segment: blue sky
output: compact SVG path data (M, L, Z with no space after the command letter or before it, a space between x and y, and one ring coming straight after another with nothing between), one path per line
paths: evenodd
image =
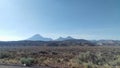
M60 36L64 37L69 36L73 36L74 38L93 39L115 39L120 40L120 0L0 0L0 40L8 40L6 41L13 40L18 40L25 39L35 34L40 34L45 37L57 38Z

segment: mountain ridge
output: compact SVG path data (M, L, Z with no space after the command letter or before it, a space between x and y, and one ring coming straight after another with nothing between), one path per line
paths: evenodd
M60 37L54 40L58 41L64 41L65 40L76 39L70 36L68 36L64 38L62 37Z
M36 34L27 39L25 40L34 41L64 41L65 40L76 39L70 36L64 37L66 38L60 37L54 40L51 38L44 37L39 34Z
M39 34L36 34L31 37L25 40L36 41L52 41L53 39L52 38L48 38L44 37Z

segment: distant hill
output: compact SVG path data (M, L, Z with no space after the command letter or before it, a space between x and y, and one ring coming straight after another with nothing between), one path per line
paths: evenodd
M106 45L109 46L114 46L112 45L116 46L120 46L120 41L118 40L94 40L90 41L97 45L106 46Z
M0 46L18 46L16 47L23 46L95 46L93 43L87 40L81 39L68 39L70 40L58 41L32 41L28 40L20 41L10 41L6 42L0 41Z
M35 35L34 35L31 37L25 40L17 41L0 41L0 46L19 46L17 47L22 46L120 46L120 41L118 40L90 40L80 39L76 39L70 36L64 38L62 37L57 38L59 39L53 40L50 38L42 37L41 35L37 34Z
M67 40L59 41L55 44L57 44L61 46L95 46L95 44L87 40L83 39L65 39ZM53 43L55 43L54 41Z
M94 40L90 41L92 40L78 39L67 39L69 40L57 41L54 40L50 41L32 41L28 40L20 41L0 41L0 47L3 46L18 46L16 47L23 46L120 46L120 41L116 40Z
M37 34L25 40L36 41L52 41L52 39L51 38L47 38L40 36L42 35Z
M69 36L65 38L61 37L60 36L57 40L56 38L56 41L60 41L69 40L75 39L70 36Z
M32 41L53 41L53 40L52 38L48 38L44 37L39 34L35 34L37 35L34 35L31 37L25 40ZM69 36L65 38L61 37L59 37L59 38L54 40L54 41L61 41L74 39L76 38L71 38L73 37Z

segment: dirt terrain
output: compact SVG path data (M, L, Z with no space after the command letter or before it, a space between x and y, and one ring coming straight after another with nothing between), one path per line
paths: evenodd
M20 66L16 66L12 65L14 66L10 65L0 65L0 68L49 68L47 67L28 67Z
M50 46L26 46L22 47L10 47L0 48L0 68L116 68L116 65L119 68L120 64L120 46L56 46L58 47L53 46L49 47ZM26 64L28 66L33 66L31 67L23 67L23 64ZM34 66L39 66L37 67L32 67Z

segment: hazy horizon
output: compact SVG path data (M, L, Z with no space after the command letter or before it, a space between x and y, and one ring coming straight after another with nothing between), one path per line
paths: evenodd
M44 37L49 37L55 39L61 36L63 37L70 36L81 39L89 39L93 40L100 39L107 39L120 40L120 0L0 0L0 41L6 41L21 40L26 39L34 35L35 34L39 34L43 36Z

